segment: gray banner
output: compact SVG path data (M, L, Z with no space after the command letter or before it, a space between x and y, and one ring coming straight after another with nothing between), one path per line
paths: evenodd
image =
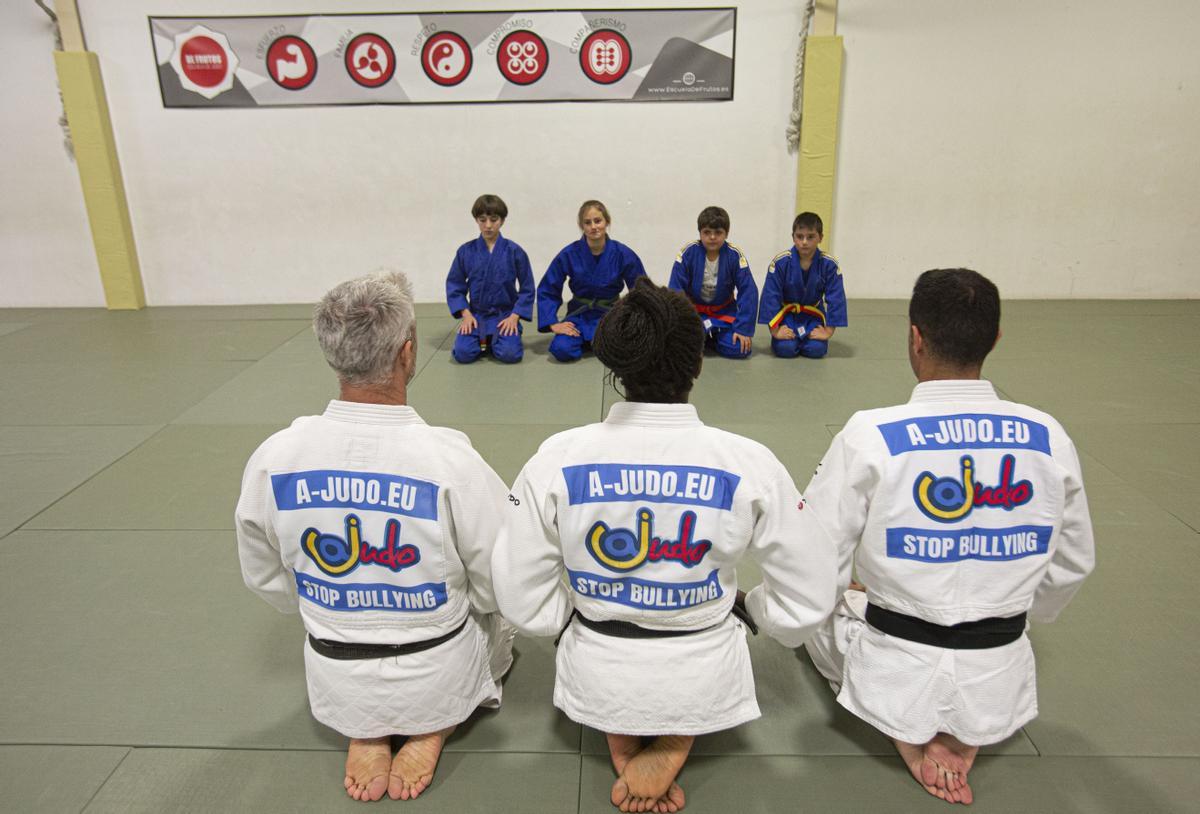
M199 18L149 17L164 107L234 107L438 103L488 103L546 101L661 101L732 100L733 92L736 9L728 8L652 10L525 11Z

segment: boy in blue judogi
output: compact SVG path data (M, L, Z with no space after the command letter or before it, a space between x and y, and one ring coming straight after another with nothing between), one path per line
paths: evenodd
M537 288L538 326L540 332L555 333L548 350L559 362L571 362L580 359L585 348L589 347L599 321L615 303L625 287L632 289L637 278L646 274L641 260L631 248L606 236L611 218L604 203L591 199L580 206L577 221L583 234L580 239L564 247L551 263ZM572 295L562 319L557 316L562 303L564 283L569 283Z
M765 278L759 310L759 322L769 326L772 338L772 350L777 356L789 358L801 355L811 358L823 358L828 350L828 342L836 327L847 326L846 303L842 277L836 260L820 251L818 246L823 236L823 224L819 216L811 212L803 212L795 218L792 229L794 248L774 258Z
M461 320L452 352L453 358L460 363L474 362L489 346L496 360L507 363L519 362L523 355L520 320L531 320L534 295L532 269L526 252L517 244L503 237L499 232L508 214L506 203L497 196L484 194L476 200L471 210L480 230L480 237L464 244L457 250L446 280L447 302L452 315Z
M700 315L708 337L708 344L724 357L738 359L750 356L758 308L758 290L745 257L739 249L726 241L730 224L728 213L720 207L709 206L698 215L699 240L687 244L676 258L668 286L686 294Z

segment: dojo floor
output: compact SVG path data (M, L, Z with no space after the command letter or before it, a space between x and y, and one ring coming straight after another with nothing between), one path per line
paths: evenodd
M310 720L304 690L299 619L275 612L241 585L231 520L244 461L259 442L298 415L319 412L336 389L308 328L306 306L263 307L0 311L0 812L275 812L360 810L341 790L345 740ZM1040 717L1007 742L985 750L971 776L979 812L1180 812L1200 809L1200 627L1195 603L1200 562L1200 301L1005 302L1004 336L984 372L1006 396L1049 410L1067 427L1081 452L1098 545L1098 569L1057 624L1032 630L1039 663ZM761 637L751 640L762 719L700 740L681 778L691 812L899 812L948 810L913 783L886 740L839 708L805 657ZM838 332L829 358L818 362L770 358L762 329L748 363L709 358L693 398L703 420L765 442L785 462L801 489L835 431L855 409L906 401L913 383L905 352L905 303L859 300L850 304L852 327ZM475 715L450 741L431 789L416 802L377 802L372 809L436 812L607 812L612 777L601 735L568 721L551 706L553 648L549 641L520 640L502 712ZM429 422L461 428L507 482L551 432L600 419L614 399L594 357L568 367L549 360L546 336L531 335L523 364L509 368L487 360L465 368L450 361L454 323L439 304L419 307L420 371L411 388L412 403ZM758 581L751 565L739 573L745 588Z

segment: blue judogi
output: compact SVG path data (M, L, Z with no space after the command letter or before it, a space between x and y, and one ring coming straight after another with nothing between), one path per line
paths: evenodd
M706 331L715 343L717 353L728 358L744 358L750 355L750 351L743 351L733 339L733 333L753 338L758 310L759 294L747 261L740 249L727 242L719 250L717 281L711 301L705 301L702 296L707 249L698 241L693 241L682 249L673 266L668 287L684 292L693 303L704 321Z
M632 288L637 278L645 275L643 264L634 251L620 242L607 238L603 252L599 256L593 255L584 236L563 248L550 264L537 289L538 330L547 333L552 325L561 321L571 321L581 333L579 337L555 335L549 346L550 353L561 362L579 360L585 343L590 344L599 321L620 296L623 287ZM565 316L560 320L558 314L562 301L563 284L569 280L572 298L568 303Z
M509 363L519 362L523 355L520 322L516 335L500 336L497 323L515 312L521 320L531 320L534 291L532 269L526 252L517 244L499 235L490 253L482 236L460 246L451 265L446 281L447 304L454 318L461 317L463 310L469 308L477 322L476 328L468 334L457 334L452 352L453 359L463 364L475 361L482 353L482 343L490 343L493 354L498 361Z
M836 260L816 249L809 271L802 271L797 248L777 255L769 267L763 286L758 321L773 329L782 323L795 330L796 338L788 340L772 340L772 351L778 356L788 358L801 355L811 358L821 358L827 354L828 341L810 339L807 334L816 326L845 327L847 323L846 303L842 277Z

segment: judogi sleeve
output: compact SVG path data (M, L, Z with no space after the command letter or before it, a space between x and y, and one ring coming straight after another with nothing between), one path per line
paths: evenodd
M871 467L862 464L861 457L847 441L847 434L844 430L836 436L813 476L804 494L805 504L831 538L837 553L837 587L839 595L848 587L852 577L854 553L862 537L866 525L871 495L876 486L877 475Z
M536 295L538 315L538 332L546 332L550 331L550 326L558 322L558 310L562 303L562 289L567 277L567 262L564 256L568 250L564 249L552 261L537 287Z
M527 253L520 247L513 244L512 249L514 257L514 268L519 291L513 311L521 319L528 321L532 320L532 315L535 292L531 265Z
M843 327L848 326L846 301L842 275L836 262L827 258L827 263L824 283L825 287L826 325L833 327Z
M1095 565L1094 540L1089 511L1077 454L1073 444L1067 438L1061 448L1055 450L1054 457L1066 471L1062 525L1049 566L1036 591L1029 616L1033 621L1052 622L1067 605Z
M558 534L555 501L542 472L536 472L531 461L517 478L507 502L508 507L492 563L496 596L502 615L525 634L533 636L551 636L561 632L573 610L569 589L564 579L565 569Z
M294 579L282 561L279 543L268 521L268 500L273 500L269 475L262 464L263 446L250 458L243 475L241 492L235 512L235 526L240 564L245 584L253 591L278 610L285 613L298 612L298 599Z
M690 293L691 287L691 272L684 259L685 252L688 247L685 246L676 257L671 272L668 284L668 288L680 291L691 297Z
M769 266L764 281L758 315L759 323L768 325L773 317L779 312L783 305L782 287L776 272L776 266L781 258L777 257Z
M746 596L746 608L767 633L787 647L798 647L808 639L816 628L832 611L836 597L836 556L832 542L812 512L801 508L799 495L786 469L776 461L765 496L754 508L756 516L752 540L747 550L761 566L762 582Z
M751 272L748 262L741 253L737 252L737 266L735 272L736 298L736 313L734 329L738 334L749 337L753 336L758 313L759 299L759 292Z
M628 290L632 290L638 277L647 276L640 257L628 246L623 246L624 250L622 253L621 272L622 278Z
M461 247L456 253L449 270L446 281L446 289L447 303L450 311L455 318L460 318L463 310L469 308L467 296L468 292L468 285L467 270L463 255L464 251Z
M481 613L491 613L498 609L492 582L491 562L499 532L498 516L507 498L507 488L497 474L468 443L465 449L456 452L462 472L448 495L453 525L456 548L466 570L469 587L468 596L472 608Z

